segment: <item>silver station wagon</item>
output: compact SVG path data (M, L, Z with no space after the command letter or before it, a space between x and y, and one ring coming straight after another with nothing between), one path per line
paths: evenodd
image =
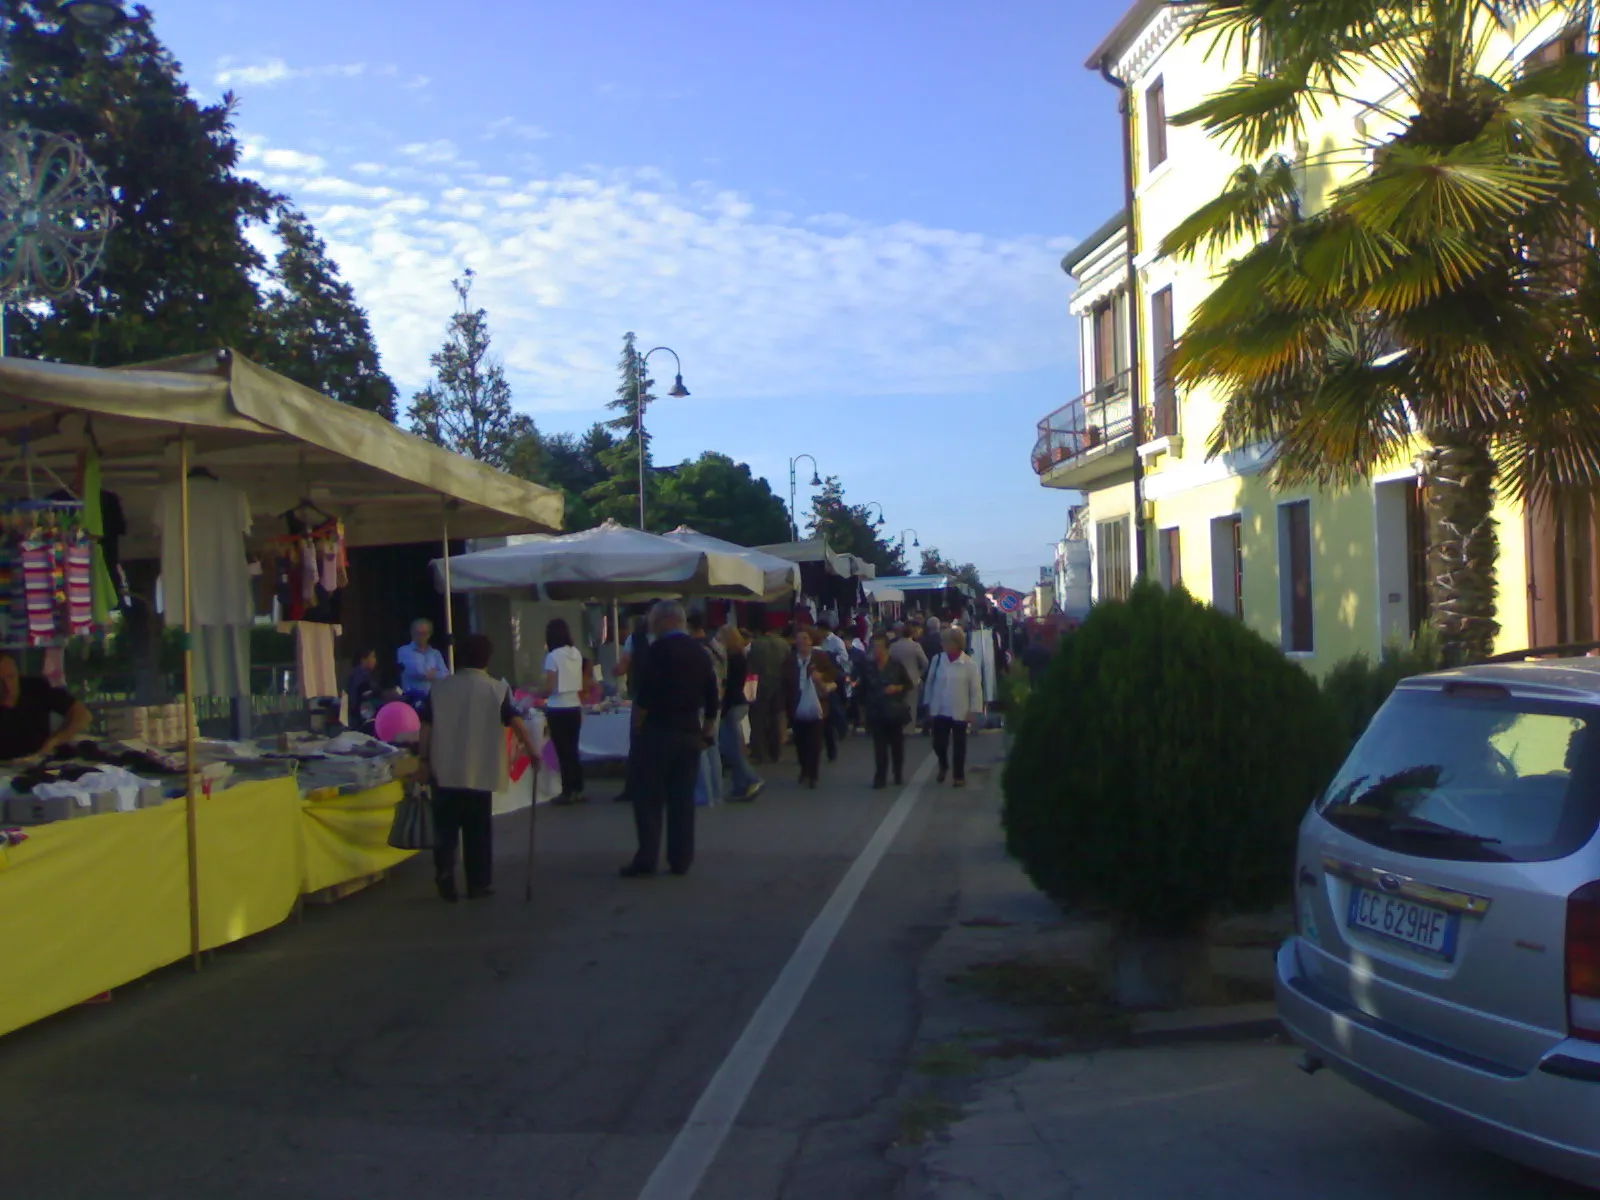
M1410 679L1395 691L1302 824L1295 875L1296 934L1280 948L1277 963L1277 1006L1288 1031L1307 1050L1306 1069L1328 1065L1370 1092L1430 1122L1452 1129L1506 1156L1590 1186L1600 1186L1600 786L1600 658L1491 664Z

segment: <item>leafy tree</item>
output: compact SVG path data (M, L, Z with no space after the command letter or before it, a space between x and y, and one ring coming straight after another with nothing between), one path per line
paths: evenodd
M513 412L511 390L501 363L491 355L491 338L486 310L470 305L475 273L469 268L452 285L461 307L449 320L444 345L429 358L437 377L414 396L408 412L412 431L443 447L498 468L532 478L538 472L540 441L532 418Z
M640 408L647 416L650 403L655 399L643 357L637 349L635 334L630 331L624 335L623 349L618 362L619 381L615 397L607 406L619 415L605 422L605 427L614 434L615 440L600 456L608 477L585 494L597 519L613 519L624 525L635 525L638 519L638 481L640 448L637 433ZM650 468L649 435L646 427L643 448L646 470ZM650 522L659 529L668 529L658 519Z
M659 475L653 485L660 493L651 497L650 512L660 511L660 523L669 528L687 524L700 532L745 546L769 544L789 540L789 525L787 508L765 479L754 478L748 464L738 463L723 453L707 450L699 459L679 465L670 475Z
M970 563L956 565L943 558L940 550L936 547L922 549L920 571L922 575L946 575L957 579L971 587L976 593L981 595L985 589L980 573L974 564Z
M1209 452L1269 442L1277 447L1273 478L1282 485L1340 485L1367 478L1382 464L1411 457L1419 434L1424 441L1432 617L1449 664L1487 656L1496 633L1494 492L1541 505L1592 495L1600 479L1600 253L1589 233L1600 220L1600 172L1588 144L1593 132L1583 98L1598 73L1587 46L1588 0L1489 0L1427 4L1389 0L1208 0L1195 8L1194 32L1241 56L1243 73L1232 86L1174 120L1199 125L1246 161L1223 194L1178 226L1161 249L1171 256L1242 249L1195 314L1171 364L1179 386L1217 385L1226 405ZM1336 146L1294 159L1284 148L1307 141L1309 120L1335 105L1356 105L1374 130L1363 146ZM1519 65L1506 59L1507 32L1535 14L1567 14L1579 31ZM1353 80L1379 80L1396 94L1377 103L1349 94ZM1299 192L1301 174L1332 185L1324 204Z
M276 228L284 247L277 256L272 288L266 299L257 354L265 364L304 385L340 401L395 420L396 388L382 367L365 310L357 304L353 288L341 279L325 244L303 214L290 208L281 215Z
M121 27L106 32L78 31L52 4L15 0L0 9L0 40L7 62L0 79L0 123L74 135L106 178L116 222L87 295L31 305L11 315L16 351L71 362L117 365L228 345L250 349L260 300L252 276L267 266L247 235L251 227L269 222L281 198L237 172L241 151L234 134L235 98L203 106L192 97L171 54L156 36L150 12L140 6Z
M573 531L591 528L598 522L586 497L588 493L610 476L601 458L615 446L617 440L605 423L596 423L585 434L560 433L544 438L542 444L542 460L537 481L563 490L567 496L566 528Z
M882 518L871 518L868 506L846 504L842 485L837 475L825 477L822 489L813 496L808 528L813 537L822 537L832 551L854 555L872 563L881 576L896 576L908 573L899 545L885 540L878 533Z

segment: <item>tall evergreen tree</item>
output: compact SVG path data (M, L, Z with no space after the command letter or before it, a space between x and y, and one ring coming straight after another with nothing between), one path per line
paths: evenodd
M636 335L630 331L624 335L623 349L618 362L619 380L615 398L606 406L619 415L605 422L606 428L614 433L615 441L600 456L608 477L588 492L586 497L598 519L613 519L624 525L636 525L638 516L639 439L637 433L640 410L647 416L650 403L655 399L642 355L637 350ZM646 470L650 470L649 435L646 428L643 449Z
M262 330L254 351L265 364L304 385L347 404L379 414L392 421L396 418L396 387L382 368L366 312L357 302L352 287L342 280L325 244L303 213L290 208L280 217L276 230L283 244L262 315Z
M459 310L450 318L444 345L429 358L437 377L414 396L408 414L412 431L441 446L501 469L529 477L538 473L539 437L532 418L512 410L512 393L501 363L491 355L491 338L486 311L470 304L475 272L468 268L452 285L459 303Z
M0 50L7 60L0 76L0 122L76 136L109 185L116 221L88 295L33 305L11 315L16 352L71 362L117 365L228 345L249 349L260 300L252 276L267 266L246 235L251 226L269 222L281 198L237 172L241 151L233 130L235 100L231 94L204 106L192 98L175 59L156 36L150 11L137 7L125 23L110 31L79 31L52 5L32 0L12 0L0 8Z

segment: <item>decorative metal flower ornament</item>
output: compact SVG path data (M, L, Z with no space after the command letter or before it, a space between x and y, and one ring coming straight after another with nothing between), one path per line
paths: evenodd
M79 291L100 263L114 216L104 178L74 138L23 126L0 134L0 299L22 301L64 298Z

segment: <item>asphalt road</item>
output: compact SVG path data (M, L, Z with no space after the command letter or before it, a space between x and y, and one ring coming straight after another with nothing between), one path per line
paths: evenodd
M497 898L449 906L435 899L427 866L413 862L377 888L215 956L199 978L179 968L119 992L110 1005L80 1009L0 1041L0 1193L37 1200L252 1200L415 1197L632 1200L641 1190L799 941L898 795L868 790L868 747L854 741L817 793L799 793L786 767L757 804L701 811L699 859L691 876L632 882L616 878L632 841L629 809L609 803L539 813L539 867L533 904L522 901L525 813L497 822ZM918 1018L917 963L953 911L960 848L994 831L956 792L929 787L871 880L770 1058L697 1194L704 1200L890 1197L900 1173L885 1157Z

